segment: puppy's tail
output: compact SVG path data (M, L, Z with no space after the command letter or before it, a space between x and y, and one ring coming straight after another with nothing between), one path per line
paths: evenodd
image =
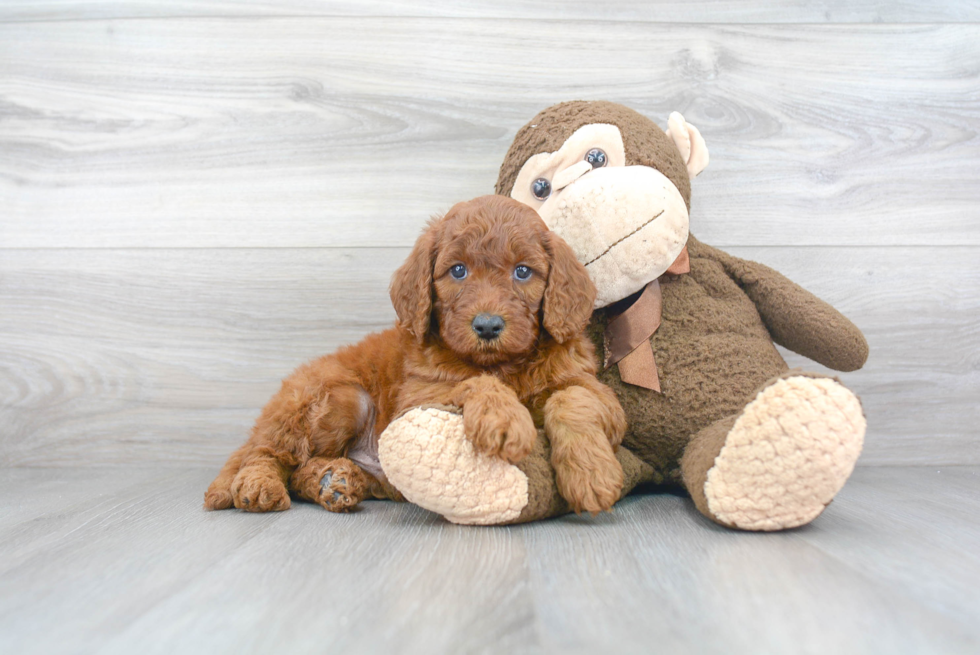
M231 508L233 504L233 498L230 490L232 483L240 468L248 443L231 455L218 475L210 485L205 495L204 506L205 510L219 510Z

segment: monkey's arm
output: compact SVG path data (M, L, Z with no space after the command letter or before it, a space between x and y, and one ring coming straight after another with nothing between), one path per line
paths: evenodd
M868 344L860 330L837 310L776 271L759 263L741 259L705 245L691 237L688 244L691 258L701 256L720 262L727 273L745 292L755 305L765 325L776 343L832 369L845 372L860 369L868 357Z

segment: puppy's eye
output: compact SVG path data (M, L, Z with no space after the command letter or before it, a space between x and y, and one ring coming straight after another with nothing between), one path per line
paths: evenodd
M532 272L530 268L524 265L520 265L515 268L514 273L514 277L518 280L524 281L528 280L532 276Z
M584 160L588 162L592 167L593 169L600 168L606 165L607 161L607 157L605 152L598 148L592 148L586 154Z
M464 264L457 264L450 268L450 274L454 279L459 280L464 279L467 275L467 270Z
M549 197L551 193L551 183L546 178L537 178L532 184L531 189L534 196L540 200L543 200Z

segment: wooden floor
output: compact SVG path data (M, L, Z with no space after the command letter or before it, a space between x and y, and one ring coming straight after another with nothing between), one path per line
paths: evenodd
M288 512L254 516L236 511L206 513L199 505L212 471L171 469L12 469L4 472L0 490L0 653L21 653L533 653L980 653L980 467L861 468L825 514L807 528L777 534L734 533L715 526L697 515L688 499L668 494L633 496L598 519L571 517L524 526L496 528L457 527L411 505L374 501L352 515L333 515L314 505L298 503Z

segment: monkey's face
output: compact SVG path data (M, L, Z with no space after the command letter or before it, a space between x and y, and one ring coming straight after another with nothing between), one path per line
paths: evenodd
M532 154L517 173L510 196L537 210L546 224L571 246L580 262L584 264L598 290L595 307L603 307L634 293L665 272L682 251L688 236L689 216L687 203L677 184L659 170L673 171L676 178L678 166L664 167L656 157L684 155L671 142L670 136L648 121L652 133L644 134L643 144L655 142L657 153L644 153L624 142L623 131L615 124L594 122L581 126L551 151ZM693 134L685 132L689 142L696 140L695 155L707 160L707 152L693 127ZM675 113L671 118L671 130L682 131L676 125ZM691 153L689 148L687 163L690 172ZM681 173L687 174L680 159Z

